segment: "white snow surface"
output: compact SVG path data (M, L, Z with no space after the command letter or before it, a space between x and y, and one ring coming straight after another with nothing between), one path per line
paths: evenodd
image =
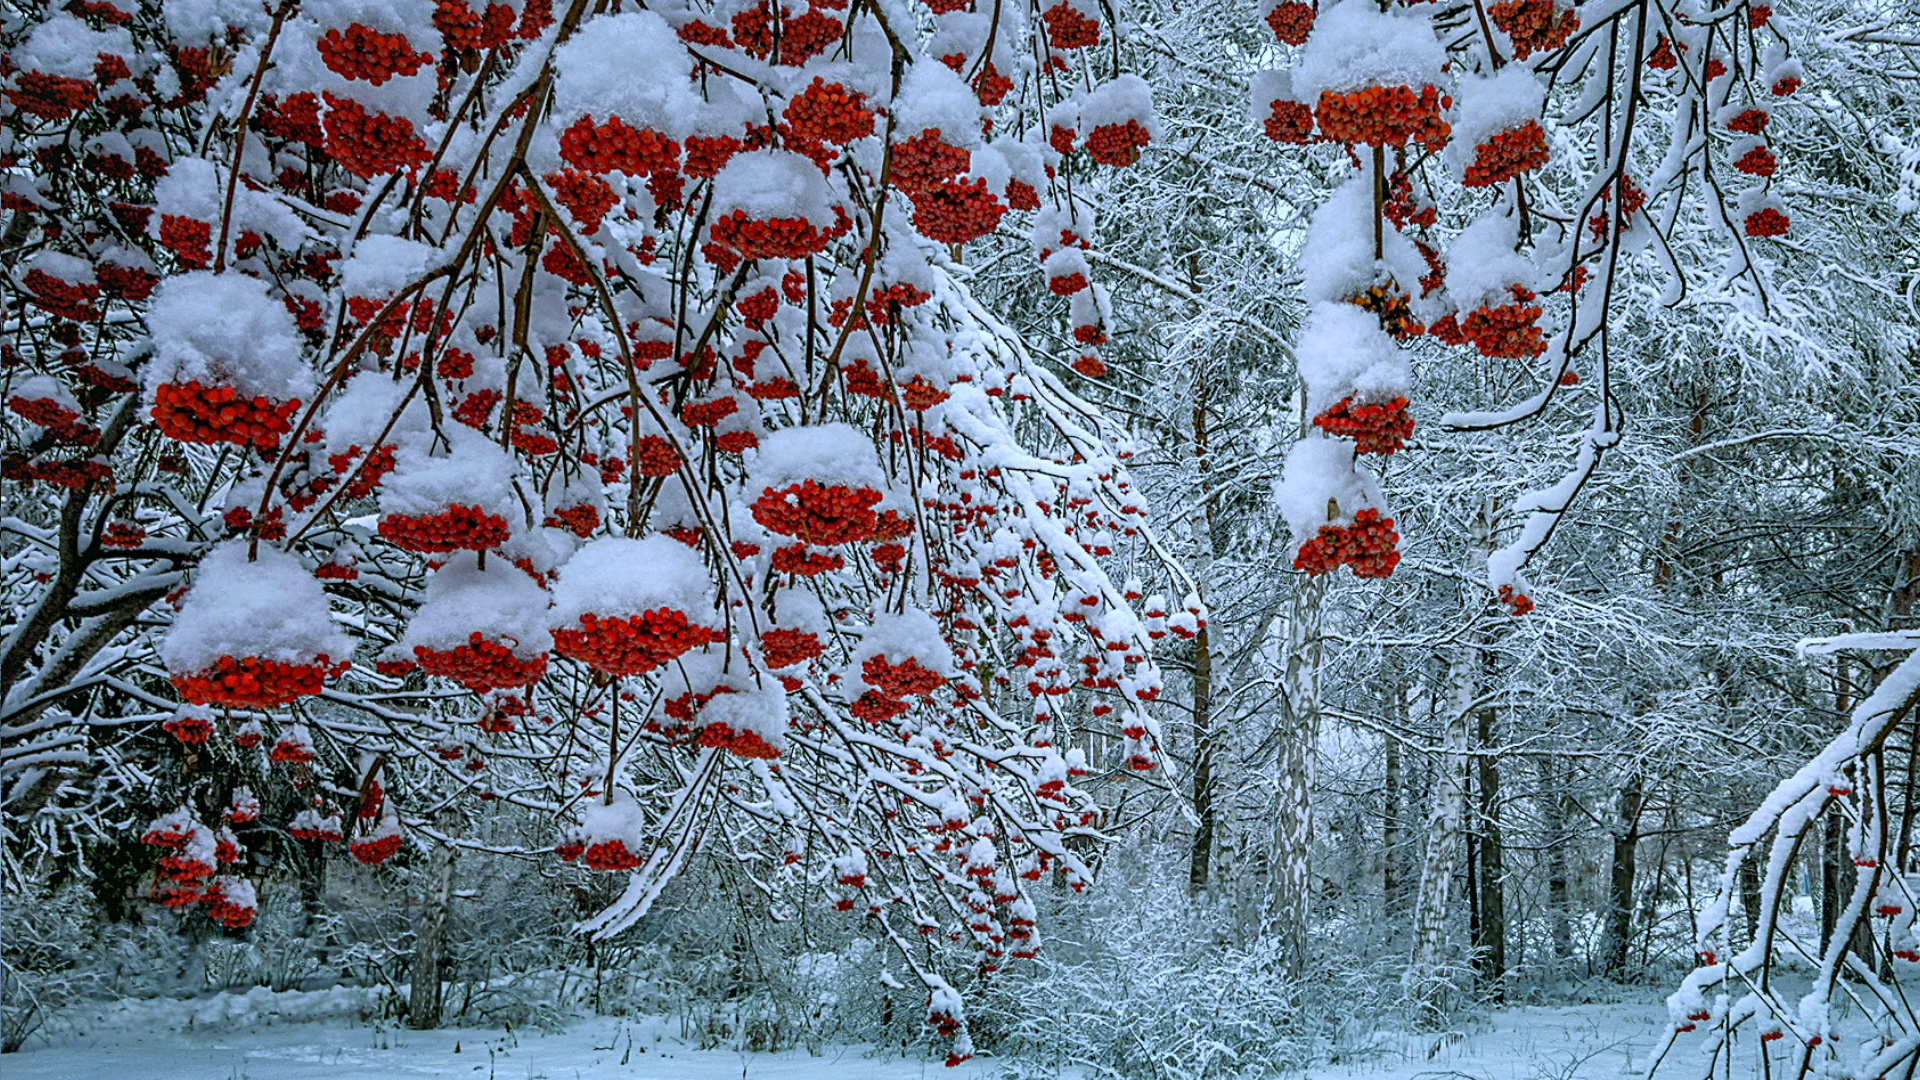
M970 150L980 145L983 110L974 94L961 77L942 63L915 63L902 81L901 89L893 102L897 139L904 141L930 129L937 129L946 144Z
M951 677L956 673L952 651L932 616L926 611L910 608L898 614L882 614L875 617L851 652L847 668L847 680L865 683L861 669L867 660L882 655L889 664L898 665L912 658L922 667L944 677Z
M38 24L12 55L12 60L20 69L92 82L97 55L108 54L132 59L139 56L129 32L118 27L95 32L74 16L62 13L55 15Z
M777 491L809 478L823 484L884 490L886 483L873 442L845 422L783 428L766 436L761 442L746 490L754 496L769 488Z
M1501 132L1521 127L1526 121L1539 119L1546 90L1528 69L1517 64L1510 64L1491 76L1467 76L1460 79L1454 91L1454 106L1449 117L1453 136L1445 152L1458 178L1475 159L1476 148Z
M1313 434L1296 441L1285 462L1282 479L1276 487L1276 501L1292 532L1297 546L1316 536L1322 524L1350 524L1356 511L1370 507L1378 509L1384 506L1378 480L1355 463L1352 443ZM1334 501L1336 516L1329 518L1329 499Z
M1459 310L1468 311L1483 305L1496 305L1511 301L1511 287L1516 284L1533 287L1540 271L1531 259L1515 250L1518 237L1518 222L1496 208L1485 214L1461 232L1447 248L1447 293Z
M1310 302L1348 300L1361 294L1375 279L1374 238L1375 221L1371 177L1363 172L1337 189L1312 215L1301 253L1304 292ZM1385 270L1403 292L1416 293L1428 266L1411 240L1383 222L1380 268Z
M510 519L517 513L518 503L513 494L514 459L488 438L462 425L447 426L445 447L424 436L406 440L395 453L395 466L380 488L379 501L381 513L416 516L440 513L452 505L477 506L490 512L506 514Z
M816 166L807 157L789 150L767 149L734 155L712 180L713 216L718 219L738 209L752 220L801 219L821 229L833 224L833 191Z
M422 604L409 623L401 645L409 654L416 646L445 651L467 644L475 631L488 640L506 644L517 658L527 660L550 651L553 642L548 627L548 595L529 576L503 559L493 558L481 569L477 554L460 552L428 579Z
M309 400L314 390L314 379L303 358L303 346L293 317L260 280L236 273L191 272L166 278L156 288L146 317L154 341L154 357L145 370L148 401L159 384L195 380L207 384L229 384L246 396Z
M1370 86L1411 86L1417 88L1438 82L1446 57L1425 12L1400 10L1383 14L1371 0L1345 0L1337 6L1320 11L1294 70L1293 85L1304 101L1315 102L1323 91L1347 92Z
M191 586L159 650L169 672L190 673L206 669L222 656L253 657L292 663L309 663L322 654L335 662L351 657L352 643L332 622L323 588L298 557L262 544L254 561L248 562L245 541L231 541L217 547L202 560Z
M690 88L691 66L686 48L661 16L643 10L590 18L555 53L554 112L564 122L587 113L602 121L615 115L634 128L651 128L681 138L686 124L700 112L702 103Z
M636 540L622 537L605 537L585 545L563 565L553 589L552 626L569 626L587 612L603 617L622 617L664 607L682 610L696 623L712 611L711 583L704 565L691 550L671 538L655 536Z
M1307 412L1316 415L1351 395L1365 402L1381 402L1408 395L1411 374L1406 356L1381 328L1377 317L1353 304L1321 302L1312 307L1295 351L1298 368L1307 389Z

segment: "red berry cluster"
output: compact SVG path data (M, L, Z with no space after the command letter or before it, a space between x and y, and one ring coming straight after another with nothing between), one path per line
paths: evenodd
M750 218L744 210L736 209L714 221L710 228L710 241L706 249L710 260L720 265L728 254L737 260L785 258L803 259L822 252L830 241L847 231L844 217L824 230L804 218L774 218L763 221Z
M862 666L862 679L881 695L898 700L913 696L929 695L947 683L944 677L921 666L916 659L910 657L897 664L889 662L884 655L876 655L867 659Z
M1299 0L1285 0L1267 13L1265 21L1279 42L1295 46L1304 44L1312 29L1316 13L1312 6Z
M1548 52L1561 47L1581 23L1573 10L1559 11L1552 0L1501 0L1487 8L1488 18L1511 40L1515 58L1524 61L1534 52Z
M762 654L769 668L777 669L789 667L809 661L821 655L825 649L818 636L810 631L792 628L774 627L765 631L760 638Z
M328 109L323 122L327 153L350 173L363 179L398 172L425 162L429 155L428 148L408 119L370 111L357 102L325 93Z
M357 837L349 842L349 852L355 860L365 865L381 865L399 851L403 838L399 833L392 833L376 837Z
M985 178L976 177L968 180L944 180L912 194L913 208L912 222L916 230L928 238L942 244L959 245L993 232L1007 208L988 187Z
M438 0L432 22L450 49L458 51L481 51L493 48L505 42L511 34L515 23L515 15L511 7L504 4L488 4L483 14L478 14L463 0Z
M1385 281L1371 285L1359 295L1353 298L1351 302L1378 317L1384 330L1399 341L1420 335L1426 330L1412 312L1410 299L1391 278Z
M589 846L584 846L579 856L580 861L593 870L608 872L635 870L645 863L639 855L629 850L622 840L615 838L597 842ZM568 858L563 850L562 859Z
M1514 589L1512 585L1504 584L1498 588L1498 598L1501 603L1509 608L1511 615L1515 617L1523 616L1531 612L1535 605L1528 595Z
M1440 110L1451 106L1434 86L1424 86L1418 91L1403 85L1391 87L1373 86L1347 93L1323 91L1317 103L1316 114L1320 130L1329 138L1340 142L1400 148L1412 140L1433 153L1444 147L1452 132Z
M329 28L317 43L317 49L327 67L345 79L365 81L377 86L396 76L411 76L434 61L431 54L417 51L403 34L387 34L376 31L360 23L353 23L345 29Z
M14 85L5 92L9 102L22 111L45 120L61 120L92 104L97 94L95 84L85 79L64 77L36 71L17 72L13 79Z
M1400 449L1411 434L1414 426L1406 397L1396 397L1385 403L1356 403L1352 397L1346 397L1334 406L1314 417L1313 423L1331 436L1354 439L1358 453L1390 455Z
M1649 68L1657 70L1672 70L1678 67L1679 59L1671 39L1661 34L1654 50L1647 59L1646 64Z
M22 281L35 305L55 315L76 321L90 321L99 315L95 304L101 294L97 282L67 282L36 267L27 271Z
M395 465L393 455L396 448L392 443L374 448L360 465L357 472L353 472L355 462L361 455L361 448L355 444L342 453L328 456L328 464L337 475L353 474L342 490L342 497L349 499L367 498L377 490L380 483Z
M203 269L211 264L211 226L207 222L185 216L162 214L159 242L175 255L181 266L186 269Z
M112 468L102 459L97 457L31 460L21 455L9 453L0 466L0 475L9 480L22 483L43 482L68 490L80 490L95 482L112 477Z
M818 483L809 479L780 490L765 488L752 507L752 517L762 526L779 535L790 536L812 545L827 546L864 541L873 535L877 522L873 507L881 498L880 492L870 488Z
M596 125L590 115L583 116L563 132L560 138L560 153L563 160L577 168L596 175L618 172L635 177L676 171L681 149L673 139L651 130L633 128L617 116L611 116L603 123Z
M327 678L345 671L349 665L345 662L334 664L324 655L304 664L253 657L222 656L210 667L194 673L170 674L170 681L181 697L190 703L220 705L237 708L276 708L299 698L319 694Z
M1263 122L1263 130L1267 137L1277 142L1296 145L1303 145L1313 141L1314 117L1312 109L1304 103L1288 99L1281 99L1272 102L1269 116Z
M707 628L693 624L685 612L663 607L624 617L603 617L590 612L581 616L578 626L554 630L554 651L615 676L636 676L648 673L692 649L716 640L716 634Z
M971 155L967 150L946 143L939 128L929 128L893 145L889 170L890 183L910 195L965 172L971 165Z
M325 817L306 824L296 823L289 826L287 835L293 839L310 840L331 843L340 841L343 837L337 817Z
M783 112L783 119L792 133L802 138L842 146L872 134L874 130L874 115L861 94L850 91L839 82L829 83L816 75L808 86L789 100Z
M899 399L904 407L913 412L924 412L947 400L952 395L945 389L937 386L923 376L916 373L899 386Z
M1745 235L1756 237L1770 237L1784 235L1789 231L1790 221L1789 217L1774 207L1764 207L1747 216L1744 222Z
M787 66L798 66L827 49L842 37L845 29L839 19L815 7L793 16L783 5L776 35L768 0L760 0L759 4L734 14L731 23L734 43L753 58L764 60L772 57L774 63Z
M71 428L79 419L79 414L62 406L51 398L28 399L17 394L8 399L8 408L36 426L56 431Z
M417 515L391 514L382 516L378 525L379 534L397 547L410 552L441 554L461 550L484 551L503 543L511 536L506 518L475 506L454 504L437 513Z
M196 745L205 743L213 733L213 725L209 719L196 713L182 713L163 722L162 727L166 732L180 742L187 745Z
M1769 147L1762 145L1754 145L1732 163L1736 170L1745 174L1766 178L1774 175L1778 166L1777 159Z
M1052 49L1063 50L1091 47L1098 43L1100 29L1098 20L1084 16L1070 4L1061 1L1043 12L1041 18L1045 26L1048 44Z
M611 210L618 200L610 185L596 175L575 169L564 169L558 172L546 174L543 179L552 191L554 200L575 218L584 233L591 234L598 231L606 213Z
M592 535L600 526L600 513L597 507L587 502L568 507L559 508L549 513L543 523L543 527L564 529L583 539Z
M804 543L797 543L778 547L773 551L770 561L774 570L803 577L809 577L838 570L846 564L844 558L837 553L818 549Z
M1091 353L1085 353L1073 360L1069 365L1072 370L1086 378L1099 378L1104 376L1108 370L1107 366L1098 356Z
M227 929L238 930L250 925L257 913L254 906L226 893L221 884L222 879L217 879L209 885L201 898L206 906L207 915Z
M273 449L291 428L290 417L300 404L298 400L279 401L263 396L244 399L234 387L225 385L206 386L195 380L182 383L166 383L157 387L150 416L164 435L185 442L207 444L232 443L265 451Z
M1485 187L1499 185L1522 173L1543 166L1550 157L1544 131L1537 121L1530 119L1518 127L1498 132L1487 141L1476 146L1474 162L1466 169L1463 184L1468 187Z
M1471 341L1484 357L1529 358L1539 356L1545 350L1545 343L1537 322L1544 309L1534 302L1535 294L1519 286L1513 286L1513 303L1478 307L1459 320L1459 332L1464 340Z
M1770 112L1766 108L1752 107L1741 111L1730 118L1726 124L1727 128L1734 132L1747 135L1761 135L1770 123Z
M544 675L547 665L547 655L540 654L528 659L517 657L507 646L486 639L477 631L471 634L468 643L449 650L438 650L418 645L413 650L420 668L428 674L453 680L469 691L477 693L527 686Z
M1343 565L1349 566L1357 578L1384 578L1390 576L1401 557L1397 549L1399 537L1390 518L1381 518L1377 510L1369 508L1357 512L1351 525L1344 527L1331 524L1321 526L1317 535L1302 546L1294 561L1294 567L1316 577Z
M697 744L704 747L719 747L738 757L763 760L774 760L780 756L780 751L769 744L757 733L752 731L735 731L728 725L722 722L707 723L700 731Z
M116 520L108 524L103 531L100 541L101 547L113 550L135 550L143 544L147 536L145 529L131 522Z
M1129 119L1123 124L1108 124L1095 127L1087 136L1085 145L1090 157L1097 163L1118 167L1130 166L1139 159L1141 150L1150 143L1150 134L1137 120Z
M681 455L666 438L656 435L647 435L638 440L633 446L634 462L641 476L656 478L670 475L682 465Z

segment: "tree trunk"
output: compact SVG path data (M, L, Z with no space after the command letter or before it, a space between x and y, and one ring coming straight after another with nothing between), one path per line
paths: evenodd
M1195 736L1192 797L1197 821L1189 861L1189 886L1194 895L1205 892L1209 886L1212 850L1215 835L1216 817L1213 796L1213 754L1210 724L1211 690L1211 658L1208 626L1201 626L1196 634L1193 682L1193 713Z
M1385 767L1384 790L1385 802L1383 836L1383 925L1390 927L1398 925L1404 909L1403 885L1400 874L1402 819L1404 814L1401 751L1398 738L1390 735L1385 741ZM1404 718L1404 692L1396 686L1394 695L1400 699L1396 719Z
M1274 816L1272 865L1267 906L1269 925L1280 941L1284 972L1295 977L1304 970L1307 954L1307 931L1312 908L1311 848L1314 832L1311 796L1314 761L1320 723L1317 676L1320 661L1322 613L1326 579L1315 577L1301 582L1294 596L1288 627L1283 664L1278 771L1279 785Z
M1756 939L1763 900L1759 859L1756 855L1743 859L1738 871L1738 885L1741 897L1746 933L1743 947L1751 944Z
M1213 740L1211 726L1212 668L1210 627L1202 624L1196 635L1192 688L1194 751L1192 799L1197 820L1189 862L1189 887L1195 895L1205 892L1209 885L1216 824L1213 785ZM1202 505L1202 534L1195 538L1195 580L1204 589L1213 554L1214 530L1209 453L1208 381L1204 369L1195 382L1193 411L1194 451Z
M418 1029L431 1029L439 1027L442 1010L442 970L446 948L445 932L452 896L455 850L450 844L436 845L430 860L427 893L417 933L410 977L410 994L407 1013L409 1026Z
M1597 965L1600 973L1610 977L1620 977L1626 970L1634 903L1634 889L1640 813L1643 801L1643 777L1636 769L1626 777L1617 794L1614 819L1610 828L1613 839L1608 895L1603 920L1601 947Z
M1504 1002L1504 974L1506 970L1506 930L1504 900L1504 857L1500 813L1500 779L1497 759L1489 753L1495 737L1496 710L1488 705L1478 711L1477 738L1481 754L1477 757L1479 864L1478 868L1479 904L1479 934L1474 941L1476 981L1483 996L1496 1003Z
M1439 975L1447 938L1453 879L1459 867L1463 820L1466 809L1465 777L1468 746L1468 717L1478 696L1479 649L1473 627L1485 605L1480 583L1485 571L1491 506L1484 504L1476 518L1465 562L1466 591L1471 598L1464 603L1463 617L1468 624L1449 669L1453 706L1447 713L1440 758L1434 765L1430 810L1415 925L1414 953L1405 981L1416 998L1430 1007L1438 1005L1448 981Z
M1542 795L1540 807L1545 834L1545 853L1548 865L1548 913L1553 955L1557 964L1564 965L1572 960L1573 948L1570 915L1567 812L1569 778L1563 770L1559 759L1549 754L1538 759Z

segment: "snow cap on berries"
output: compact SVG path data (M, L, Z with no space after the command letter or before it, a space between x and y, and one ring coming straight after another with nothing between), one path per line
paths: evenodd
M161 646L160 657L170 672L199 672L212 666L222 657L252 657L284 663L309 664L322 655L337 662L351 657L352 643L332 621L323 587L298 557L263 544L253 561L248 561L246 541L231 541L214 548L201 562L191 586Z
M423 601L408 625L400 645L409 655L416 646L446 652L468 644L474 633L507 646L515 657L526 660L551 651L547 593L521 570L497 558L481 567L477 554L459 552L428 578Z
M561 568L553 590L552 626L567 626L589 612L604 617L621 617L661 608L680 610L696 623L712 610L711 583L704 565L689 548L662 535L638 539L607 536L584 545Z
M555 54L554 114L564 122L588 113L602 120L616 115L632 127L662 130L679 138L686 121L699 111L700 102L691 89L692 65L685 47L661 16L644 10L588 18Z
M1436 84L1447 58L1426 13L1401 9L1383 13L1371 0L1344 0L1335 7L1321 10L1294 69L1293 83L1302 100L1314 102L1323 91L1346 92L1373 86L1409 86L1415 88Z
M1275 494L1277 505L1293 533L1296 547L1315 537L1322 525L1351 523L1356 512L1364 508L1380 509L1385 505L1377 479L1355 463L1352 444L1315 434L1299 439L1288 454Z
M265 282L237 273L190 272L166 278L155 289L146 319L153 336L154 355L145 372L148 398L163 384L188 382L232 386L243 396L309 401L314 391L313 375L304 361L299 329L285 306L269 294Z
M1351 303L1321 303L1312 307L1295 351L1297 366L1307 392L1306 410L1315 416L1350 396L1364 402L1381 402L1408 396L1411 377L1406 357L1380 325L1378 317Z

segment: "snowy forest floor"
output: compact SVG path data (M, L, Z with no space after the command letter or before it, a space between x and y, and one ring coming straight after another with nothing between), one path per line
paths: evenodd
M819 1052L745 1053L730 1049L699 1049L677 1038L677 1024L666 1018L582 1018L560 1034L459 1028L425 1032L361 1023L351 1018L346 992L277 995L261 990L188 1002L126 1002L60 1017L59 1029L0 1061L6 1080L368 1080L427 1076L487 1080L565 1080L633 1077L666 1080L933 1080L981 1080L997 1076L1092 1076L1082 1070L981 1056L949 1071L933 1058L856 1046L827 1046ZM1385 1080L1615 1080L1640 1074L1666 1012L1651 996L1643 1003L1501 1009L1452 1033L1415 1035L1382 1031L1364 1055L1308 1068L1308 1077L1367 1077Z

